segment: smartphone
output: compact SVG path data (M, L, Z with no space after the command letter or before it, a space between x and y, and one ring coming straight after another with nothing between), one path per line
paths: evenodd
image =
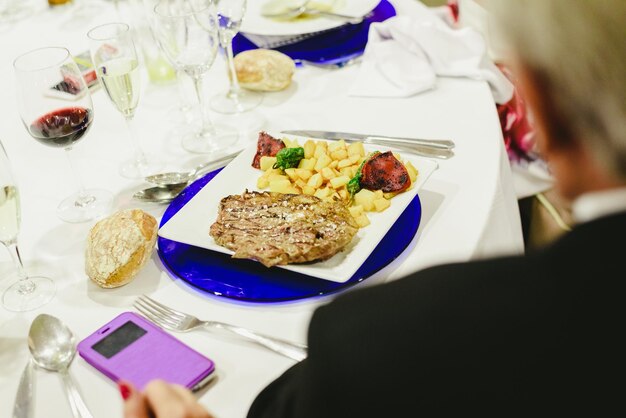
M212 379L215 368L214 362L139 315L132 312L124 312L83 340L78 345L78 352L82 358L115 382L121 379L128 381L141 390L153 379L159 379L184 386L194 391L200 389Z

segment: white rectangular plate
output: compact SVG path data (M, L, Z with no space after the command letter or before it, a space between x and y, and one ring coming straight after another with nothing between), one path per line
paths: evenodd
M232 251L217 244L209 233L210 227L216 220L221 199L229 195L240 194L247 190L257 190L256 183L262 172L252 167L251 163L256 152L256 143L245 150L200 191L159 230L159 236L171 240L232 255ZM407 153L400 152L402 159L410 161L419 171L415 185L411 189L392 198L390 207L381 213L367 212L371 225L360 229L349 245L341 252L329 259L321 262L287 265L278 267L318 278L341 283L348 281L365 261L417 194L420 189L438 165L435 161ZM297 139L301 146L307 138L293 136L277 135L281 138ZM367 151L386 151L387 148L380 146L366 146Z

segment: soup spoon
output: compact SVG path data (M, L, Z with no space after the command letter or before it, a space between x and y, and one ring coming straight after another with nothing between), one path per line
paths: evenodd
M223 167L235 158L242 151L237 151L237 152L230 154L216 160L201 164L190 171L180 172L170 172L157 174L145 177L145 180L150 183L160 186L172 186L185 185L195 179L200 174L214 170Z
M133 198L142 201L152 203L169 203L184 190L188 183L181 183L172 185L156 186L140 190L133 194Z
M66 392L73 414L74 418L93 418L68 371L68 368L76 353L75 337L66 325L56 317L45 314L40 314L32 322L28 338L28 345L34 361L39 367L59 373L65 386Z

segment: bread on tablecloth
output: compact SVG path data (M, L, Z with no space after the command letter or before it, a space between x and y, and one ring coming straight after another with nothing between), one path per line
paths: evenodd
M290 85L295 69L295 63L290 57L278 51L266 49L254 49L239 53L234 59L234 63L238 79L240 86L246 89L260 91L277 91L285 89Z
M97 222L89 232L85 257L85 270L87 275L102 288L115 288L129 283L137 274L149 259L155 246L158 228L156 219L148 213L138 209L130 209L116 212L112 215Z

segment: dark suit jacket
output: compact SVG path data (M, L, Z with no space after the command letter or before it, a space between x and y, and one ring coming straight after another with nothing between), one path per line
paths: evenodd
M553 411L560 417L592 410L595 417L603 410L625 411L624 366L623 368L625 316L626 212L581 225L544 251L523 257L512 257L434 267L390 283L346 293L315 312L309 327L309 358L287 371L260 393L249 411L249 418L314 417L390 417L446 415L542 415Z

